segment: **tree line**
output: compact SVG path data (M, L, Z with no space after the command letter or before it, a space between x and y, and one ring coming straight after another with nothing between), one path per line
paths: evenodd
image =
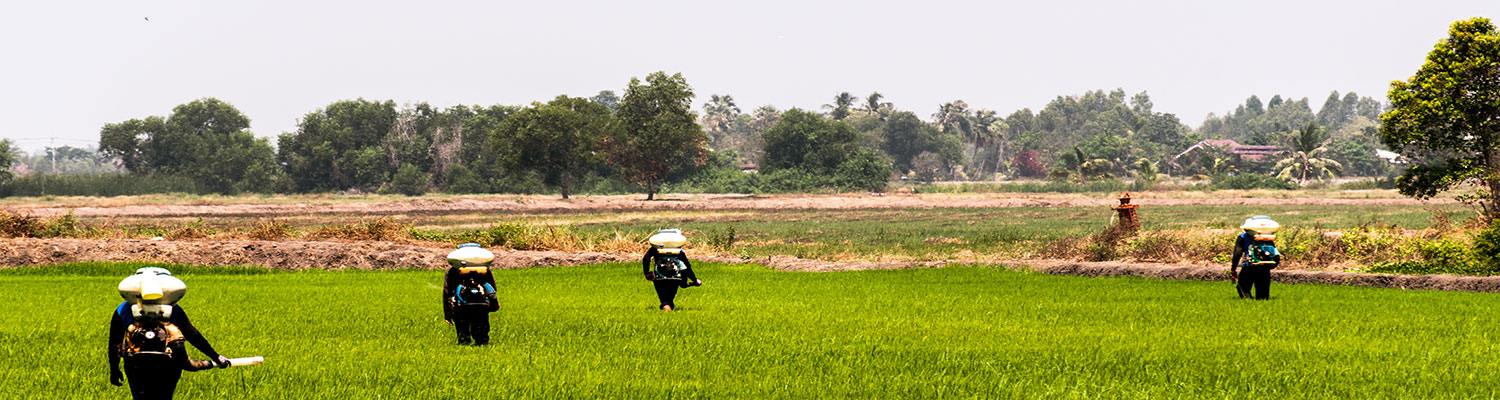
M37 156L14 155L36 173L95 173L122 170L132 174L183 177L209 193L371 192L417 194L435 191L462 193L615 192L645 191L650 198L665 185L708 191L882 190L890 180L986 180L1028 178L1083 181L1124 178L1153 181L1159 170L1185 176L1219 177L1240 173L1276 174L1306 180L1342 174L1383 175L1389 167L1374 156L1381 105L1368 97L1334 92L1318 114L1311 113L1306 98L1284 102L1279 94L1264 106L1256 95L1221 117L1213 115L1196 132L1172 114L1155 111L1149 94L1096 90L1076 96L1058 96L1039 111L1021 109L1004 116L993 110L972 108L961 100L943 103L926 120L916 112L900 109L877 92L862 97L840 92L819 110L781 110L769 104L744 113L731 95L713 94L694 112L692 88L681 75L658 72L629 82L622 96L607 90L588 98L562 96L528 105L457 106L440 109L423 102L399 107L394 101L340 100L302 116L295 130L271 140L251 134L249 118L227 102L209 97L178 105L170 114L111 123L101 128L98 152L62 146ZM1274 160L1242 160L1215 148L1187 165L1168 167L1176 154L1200 140L1225 137L1247 144L1285 144L1286 159L1302 160L1295 169Z
M1249 181L1284 185L1339 176L1395 176L1391 161L1376 157L1376 150L1394 150L1413 166L1395 184L1421 196L1462 181L1490 182L1491 178L1470 169L1495 163L1482 157L1451 161L1465 152L1491 154L1493 148L1483 127L1460 138L1416 146L1434 134L1395 133L1431 116L1406 109L1447 104L1456 101L1413 89L1438 85L1430 82L1395 83L1391 92L1396 108L1355 93L1332 92L1315 113L1306 99L1252 96L1223 115L1210 114L1196 131L1172 114L1157 111L1146 91L1130 95L1120 89L1057 97L1036 112L1027 108L1004 114L955 100L941 104L928 116L899 108L878 92L862 96L840 92L818 110L782 109L767 105L745 112L729 94L710 94L697 113L693 106L694 92L682 75L657 72L629 82L621 95L607 90L587 98L563 96L527 105L457 106L441 109L422 103L398 107L394 101L340 100L302 116L293 132L282 133L273 143L250 133L250 119L227 102L207 97L174 107L171 113L108 124L101 129L98 150L52 147L43 155L18 154L7 141L0 141L0 180L13 179L10 164L20 161L33 173L94 173L120 169L139 177L169 177L158 186L222 193L368 192L418 194L436 190L454 193L619 192L646 192L649 199L662 189L735 192L834 190L883 190L891 180L992 180L1025 178L1080 182L1119 179L1153 183L1160 173L1215 180L1260 176ZM1436 48L1422 71L1477 61L1434 59L1477 48L1467 44ZM1488 35L1489 20L1479 19L1459 23L1449 41ZM1468 75L1443 78L1456 82L1493 72L1477 67ZM1488 88L1467 88L1451 94L1463 99ZM1228 141L1250 146L1259 153L1237 151Z

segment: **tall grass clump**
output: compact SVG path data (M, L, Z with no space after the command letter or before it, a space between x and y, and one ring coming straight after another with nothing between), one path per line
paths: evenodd
M1054 181L1046 182L1005 182L983 183L932 184L919 186L914 189L916 193L1093 193L1116 192L1128 190L1142 190L1150 187L1146 184L1137 185L1117 180L1106 180L1079 183Z
M0 185L0 197L37 196L122 196L165 193L177 193L206 194L211 192L191 179L184 177L168 175L106 174L92 175L28 174L12 179Z

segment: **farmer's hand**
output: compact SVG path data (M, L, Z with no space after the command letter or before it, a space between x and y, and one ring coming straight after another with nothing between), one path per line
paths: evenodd
M110 375L110 383L115 386L122 386L124 377L122 371L116 367L117 368L111 368Z
M215 358L211 360L217 367L221 369L230 367L231 365L230 359L222 355L220 355Z
M452 326L454 324L452 319L445 319L445 321L448 325Z

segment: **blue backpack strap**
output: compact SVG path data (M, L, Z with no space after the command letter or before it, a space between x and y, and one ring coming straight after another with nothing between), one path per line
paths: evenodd
M123 324L127 326L134 324L135 320L132 313L129 311L130 303L128 302L124 302L118 306L115 312L120 318Z

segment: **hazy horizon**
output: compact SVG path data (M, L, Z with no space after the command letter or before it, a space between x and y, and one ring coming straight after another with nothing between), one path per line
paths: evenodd
M762 105L816 109L844 90L861 97L877 90L898 107L928 118L944 102L958 100L1005 115L1022 108L1038 110L1057 96L1102 89L1150 93L1157 111L1173 113L1196 129L1209 113L1224 114L1251 95L1308 98L1315 112L1331 90L1383 99L1390 81L1410 77L1455 20L1500 15L1500 2L1443 1L1409 5L1394 1L1321 3L1283 1L1227 4L1182 1L1149 3L1097 2L995 4L956 2L760 2L738 5L685 2L518 4L371 1L315 3L272 1L241 4L124 1L119 2L0 4L11 20L0 30L8 39L0 47L9 61L0 67L0 118L7 122L0 134L30 152L49 146L97 144L99 128L108 123L170 113L172 106L210 96L232 103L250 118L256 135L270 137L292 130L300 117L337 100L363 98L448 107L454 105L526 104L563 94L588 97L602 90L621 91L629 79L660 70L683 73L696 92L695 109L711 94L730 94L745 112Z

